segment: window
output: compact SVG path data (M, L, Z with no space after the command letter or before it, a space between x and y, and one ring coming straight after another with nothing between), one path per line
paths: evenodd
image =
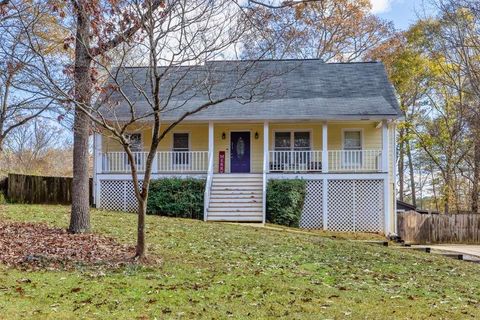
M309 131L290 131L286 132L275 132L274 139L274 151L285 151L276 153L273 160L278 169L290 169L290 167L294 167L300 165L305 165L310 162L310 153L300 151L309 151L311 146L310 133ZM291 151L299 151L297 152L289 152Z
M130 146L132 153L133 151L134 162L137 167L141 170L142 170L143 164L143 159L144 159L143 155L139 152L143 151L143 147L140 133L132 133L130 134L126 134L125 136L130 142ZM125 159L128 165L130 164L125 154Z
M291 141L290 132L276 132L275 135L275 150L290 150L291 145Z
M275 132L274 143L274 149L279 151L300 150L310 150L310 144L311 146L310 137L310 132L302 131L296 132Z
M189 163L189 134L187 133L174 133L173 136L173 148L174 154L173 163L176 165L188 165Z
M362 132L359 130L344 130L344 140L343 144L344 146L343 165L348 166L360 166L362 163Z
M134 152L138 152L142 151L143 148L142 147L141 134L139 133L131 133L133 134L128 134L125 136L129 141L130 139L131 149Z
M189 151L189 134L187 133L174 133L173 136L173 151Z
M360 150L362 149L361 136L361 131L357 130L350 130L348 131L344 131L344 149L347 150Z

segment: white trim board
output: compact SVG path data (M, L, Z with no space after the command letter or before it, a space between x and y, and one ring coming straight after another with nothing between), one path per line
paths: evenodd
M299 173L267 173L267 179L296 179L313 180L330 179L353 180L369 180L388 179L388 173L357 173L353 174L343 173L319 173L311 174L307 173L303 174Z
M207 178L207 173L166 173L164 174L152 174L151 177L152 180L156 179L167 178ZM118 174L106 173L101 174L97 174L98 180L132 180L131 173L123 173ZM143 180L145 174L138 174L138 179Z

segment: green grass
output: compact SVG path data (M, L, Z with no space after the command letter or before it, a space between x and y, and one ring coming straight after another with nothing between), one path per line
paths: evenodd
M201 318L216 319L233 318L340 319L375 318L417 319L426 318L460 319L480 317L480 265L440 257L425 253L401 251L376 245L331 238L332 233L299 233L238 225L206 223L199 221L149 216L147 220L149 249L163 259L162 265L154 268L130 267L115 271L86 270L25 272L0 266L0 318L55 319L137 319ZM45 222L51 225L66 227L68 222L68 208L63 206L0 205L0 219ZM125 243L135 243L136 215L92 210L92 223L94 232L110 235ZM23 279L30 279L32 283L26 283Z

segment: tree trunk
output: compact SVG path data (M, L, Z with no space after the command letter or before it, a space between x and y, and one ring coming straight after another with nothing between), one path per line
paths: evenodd
M399 185L399 199L400 201L404 201L404 160L405 156L404 143L404 129L402 128L399 133L399 156L398 165Z
M479 203L480 181L480 138L479 134L475 134L474 157L474 174L472 190L471 199L471 211L475 213L478 213L479 207Z
M410 183L412 198L412 203L415 207L417 205L416 198L415 176L414 172L413 163L411 152L410 143L408 140L406 143L406 150L408 161L410 179Z
M137 242L135 258L140 261L144 260L146 258L145 237L145 227L146 205L146 199L141 199L143 200L138 200L138 208L137 213L138 213L137 236Z
M90 122L88 117L77 104L75 108L74 133L73 158L72 204L69 231L73 233L81 233L90 231L89 202L89 177L88 166L89 162L88 145ZM88 52L89 44L89 25L88 19L82 10L84 4L79 4L80 9L77 13L77 35L75 51L75 67L74 72L75 88L75 92L77 103L90 105L92 82L90 77L91 59Z

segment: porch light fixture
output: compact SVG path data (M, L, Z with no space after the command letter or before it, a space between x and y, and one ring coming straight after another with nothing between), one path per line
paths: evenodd
M255 132L254 138L257 140L258 140L259 136L258 132Z
M225 131L224 133L223 131L221 137L223 141L224 139L225 141L226 137Z

